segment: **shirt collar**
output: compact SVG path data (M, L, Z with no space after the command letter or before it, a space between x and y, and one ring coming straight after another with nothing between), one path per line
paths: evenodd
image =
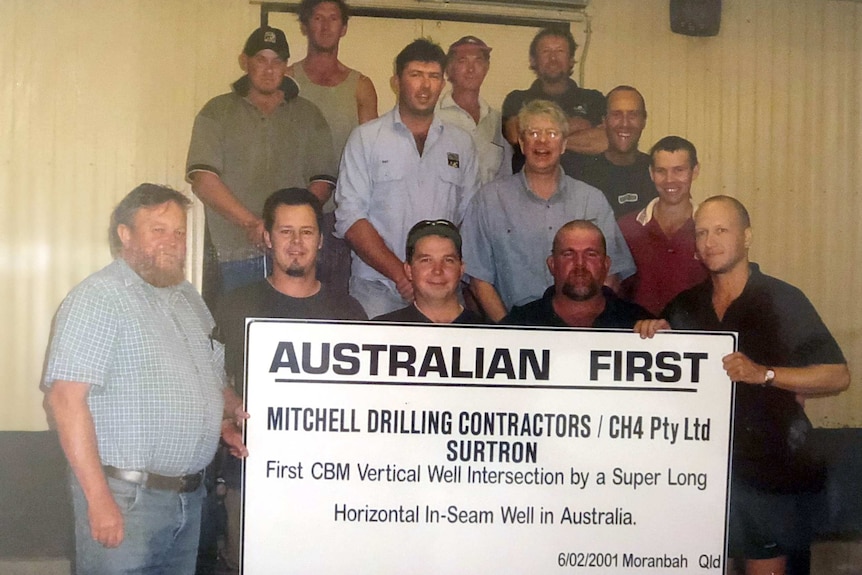
M531 196L543 202L553 202L556 198L561 197L561 191L565 190L566 182L566 175L561 166L558 166L558 177L556 190L554 194L549 198L547 200L535 194L530 187L528 180L526 179L525 168L522 168L518 175L524 190Z
M647 225L653 218L655 206L656 206L660 198L657 197L652 200L640 211L636 217L637 222L643 226ZM694 214L697 209L699 204L697 204L690 200L692 207L692 214Z
M404 131L410 132L409 128L402 122L399 106L396 102L396 104L391 113L392 113L393 124L401 127ZM437 115L435 113L430 127L429 128L429 134L435 130L439 131L443 129L443 124Z
M455 108L464 112L464 113L468 113L453 100L451 89L441 97L438 103L438 108L440 109ZM479 98L480 112L480 120L484 118L488 115L490 108L487 102L480 96Z
M285 76L281 84L280 88L284 94L284 100L282 104L297 97L300 91L299 86L292 77ZM241 77L231 85L232 90L238 95L246 99L250 88L250 81L247 74Z
M541 80L537 78L532 84L529 89L530 92L538 94L545 95L545 93L543 89ZM568 78L566 83L568 84L564 93L573 90L580 88L572 78Z

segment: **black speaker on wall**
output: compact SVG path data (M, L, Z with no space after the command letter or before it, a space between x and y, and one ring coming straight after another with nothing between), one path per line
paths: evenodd
M670 0L670 14L671 30L675 33L693 36L715 36L719 32L721 16L721 0Z

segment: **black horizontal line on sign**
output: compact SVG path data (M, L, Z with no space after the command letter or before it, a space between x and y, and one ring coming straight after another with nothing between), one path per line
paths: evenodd
M276 378L275 383L303 383L326 384L363 385L408 386L443 387L467 387L519 389L583 390L616 391L680 392L685 393L696 393L698 388L639 387L618 385L614 386L580 385L517 384L505 384L490 382L475 383L465 382L452 383L444 382L409 381L367 381L308 379L294 379Z

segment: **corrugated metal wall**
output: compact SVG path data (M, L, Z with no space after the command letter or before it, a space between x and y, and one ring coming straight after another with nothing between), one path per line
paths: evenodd
M101 0L3 0L0 5L0 195L2 202L0 234L0 364L3 372L0 429L37 429L46 427L38 387L52 316L63 297L74 284L110 261L106 238L108 217L115 203L141 181L154 181L189 191L183 179L185 156L195 111L210 97L222 91L241 73L235 61L246 35L258 24L259 10L243 1Z
M239 73L235 59L248 32L258 24L259 9L241 0L75 0L3 0L0 4L0 270L0 365L3 369L0 429L37 429L45 427L38 385L51 319L61 299L74 284L109 261L106 239L107 216L115 202L142 180L160 182L188 191L183 179L184 160L194 114L207 99L223 91ZM809 295L840 342L853 367L862 360L862 308L854 303L862 299L862 219L862 164L856 161L862 150L862 4L830 0L725 0L721 34L714 38L687 38L669 32L667 0L593 0L589 8L594 36L586 65L586 85L606 91L621 82L641 88L650 111L642 148L670 132L688 137L699 147L702 165L696 196L726 193L742 198L752 212L755 230L753 257L768 272L797 285ZM431 35L445 44L470 31L466 24L356 21L345 41L343 59L370 74L378 88L381 112L392 104L387 78L393 56L404 44L379 42L397 30ZM532 33L481 26L483 37L494 48L486 98L498 106L507 90L529 84L525 44ZM836 399L813 400L808 407L817 422L829 425L862 424L862 385ZM290 15L273 22L285 27L297 58L305 51ZM584 23L575 23L572 31L583 38Z
M611 0L592 2L594 40L587 67L587 83L605 91L622 82L636 86L645 94L650 118L640 146L645 149L662 136L674 133L688 138L697 145L702 166L694 190L698 199L722 192L742 199L752 214L754 234L752 257L765 271L798 286L809 296L839 341L857 377L849 392L837 398L810 400L806 409L817 422L829 426L862 424L862 392L857 368L862 360L862 305L862 218L862 65L862 4L827 0L724 0L720 35L713 38L692 38L669 33L667 2L644 2L640 0Z

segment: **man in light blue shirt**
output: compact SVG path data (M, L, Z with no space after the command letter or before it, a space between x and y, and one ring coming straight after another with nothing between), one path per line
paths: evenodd
M413 300L412 286L404 271L404 248L409 228L418 220L447 219L457 224L462 221L466 207L478 187L477 163L474 145L469 134L456 127L445 124L435 117L434 109L444 84L443 70L446 58L441 48L425 39L418 39L407 46L396 58L394 82L398 85L398 103L392 111L355 129L348 140L342 159L336 191L336 234L348 241L353 249L350 294L362 304L368 316L373 317L405 307Z
M611 265L606 285L616 290L621 280L633 274L636 268L626 243L616 223L612 209L601 191L565 175L560 166L560 157L566 145L567 118L560 107L547 100L534 100L525 105L518 117L520 129L520 144L525 156L525 165L522 172L498 179L483 187L470 204L462 228L464 256L471 289L484 311L492 321L499 322L514 305L522 305L539 298L554 281L544 263L550 253L555 232L564 224L573 220L588 220L599 227L606 239Z

